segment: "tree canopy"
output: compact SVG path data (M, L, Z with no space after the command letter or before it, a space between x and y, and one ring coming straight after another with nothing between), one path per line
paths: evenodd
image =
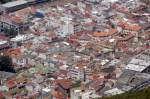
M8 56L0 56L0 71L11 72L13 72L14 74L15 71L13 67L12 66L12 59Z
M15 29L11 28L10 29L6 28L4 28L4 31L5 35L11 38L16 36L18 33Z
M1 3L6 3L11 1L13 0L0 0Z

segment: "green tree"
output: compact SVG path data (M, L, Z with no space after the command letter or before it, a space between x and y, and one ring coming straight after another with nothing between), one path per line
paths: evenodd
M0 71L12 72L16 72L15 71L13 68L12 63L12 59L8 56L0 56Z
M11 28L10 29L6 28L4 30L5 35L9 37L15 37L18 33L15 29Z
M13 0L1 0L0 2L2 3L6 3L11 1Z
M146 88L148 89L144 89L140 91L132 92L128 92L118 95L108 97L104 97L101 99L150 99L150 88Z

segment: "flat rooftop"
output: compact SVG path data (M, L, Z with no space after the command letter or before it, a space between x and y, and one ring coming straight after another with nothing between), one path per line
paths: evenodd
M2 6L6 8L14 7L15 6L25 4L28 2L23 0L17 0L19 1L14 1L3 4Z

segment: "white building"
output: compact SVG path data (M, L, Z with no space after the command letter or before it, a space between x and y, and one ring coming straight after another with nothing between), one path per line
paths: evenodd
M71 68L69 71L68 76L73 79L76 80L84 80L88 81L89 79L90 74L91 76L91 70L89 70L89 69L85 67L84 69L80 69L77 67L75 68Z
M58 35L62 37L64 37L68 35L74 34L74 26L73 22L69 21L63 21L61 25L60 26L59 30L58 31Z
M114 89L111 89L107 91L104 92L104 94L108 96L113 95L121 94L125 92L117 88L112 88Z
M81 32L83 29L83 25L82 27L81 23L77 23L79 22L75 23L74 24L74 33Z
M64 37L68 35L74 34L74 23L72 21L72 17L70 16L66 16L64 17L63 17L59 20L61 20L60 23L58 30L58 35L62 37Z

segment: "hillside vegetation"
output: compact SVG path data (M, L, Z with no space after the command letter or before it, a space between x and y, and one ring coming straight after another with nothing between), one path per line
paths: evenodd
M118 95L108 97L104 97L101 99L150 99L150 88L145 89L140 91L134 92L129 92Z

